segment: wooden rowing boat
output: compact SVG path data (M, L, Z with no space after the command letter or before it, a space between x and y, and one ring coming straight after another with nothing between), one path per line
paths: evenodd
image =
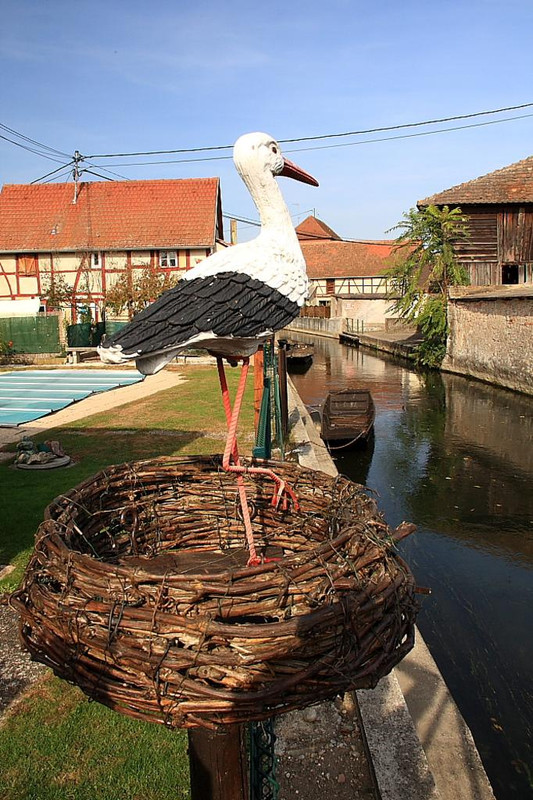
M366 440L372 431L375 417L375 408L372 396L368 390L358 389L345 389L327 394L322 413L321 436L330 449L343 448L350 448L362 440Z

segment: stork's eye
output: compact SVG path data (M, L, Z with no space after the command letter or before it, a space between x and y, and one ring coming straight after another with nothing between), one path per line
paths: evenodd
M278 148L274 145L272 145L271 148L273 153L276 154L278 153Z

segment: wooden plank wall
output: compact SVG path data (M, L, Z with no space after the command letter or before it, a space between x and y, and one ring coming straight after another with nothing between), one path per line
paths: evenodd
M526 281L532 280L533 250L533 204L526 206L512 205L500 206L494 205L462 206L462 211L469 216L470 237L464 241L458 242L455 249L459 261L467 267L472 285L502 284L502 264L513 264L526 265L524 273Z

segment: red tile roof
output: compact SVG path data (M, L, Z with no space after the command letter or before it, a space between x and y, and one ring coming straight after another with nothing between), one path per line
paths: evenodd
M471 181L463 183L419 201L416 205L423 207L430 205L458 205L504 203L533 203L533 156L520 161Z
M395 242L391 240L366 242L316 240L300 242L303 254L306 261L308 278L312 279L346 277L370 277L383 275L393 265L394 257Z
M74 184L5 185L0 194L0 252L44 252L92 250L157 249L171 248L214 247L215 239L223 233L217 226L217 221L221 226L221 211L218 178L113 182L85 182L79 184L77 201L73 204Z
M309 216L301 223L296 228L297 235L300 241L322 239L326 239L341 240L341 237L334 231L327 224L313 216Z

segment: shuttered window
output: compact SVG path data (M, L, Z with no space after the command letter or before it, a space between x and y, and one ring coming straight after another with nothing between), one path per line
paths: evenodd
M30 276L36 276L38 273L38 261L36 255L26 255L17 255L17 267L19 275Z

